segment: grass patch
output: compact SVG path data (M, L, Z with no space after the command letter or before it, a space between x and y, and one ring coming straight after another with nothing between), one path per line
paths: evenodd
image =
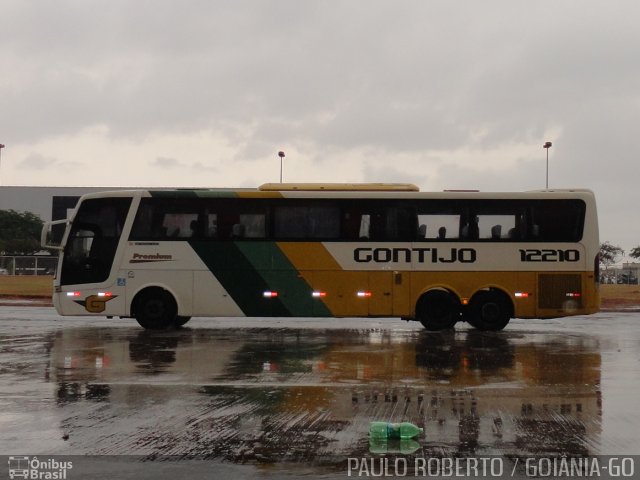
M51 297L52 291L53 276L16 276L0 275L0 296L17 296L40 297Z

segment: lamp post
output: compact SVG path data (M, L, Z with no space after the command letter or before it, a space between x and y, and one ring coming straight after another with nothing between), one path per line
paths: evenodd
M543 146L544 149L546 149L546 189L548 189L548 181L549 161L549 148L552 146L552 142L547 141Z
M285 156L285 155L284 151L280 151L279 150L278 155L280 158L280 183L282 183L283 179L283 172L282 174L283 168L283 159Z
M1 157L2 149L6 147L5 146L4 144L0 144L0 169L1 167ZM0 184L1 186L1 182L0 180ZM1 180L1 176L0 178Z

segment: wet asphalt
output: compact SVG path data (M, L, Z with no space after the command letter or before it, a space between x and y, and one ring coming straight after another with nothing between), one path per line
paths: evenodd
M452 332L425 332L419 324L390 319L194 319L178 331L145 332L132 320L57 316L53 308L0 306L0 455L134 455L146 462L170 459L200 465L205 471L238 477L315 475L345 477L348 459L381 456L500 456L565 455L575 456L640 454L640 313L608 313L551 320L513 320L502 333L479 332L461 324ZM424 429L424 435L408 441L369 441L368 430L370 421L411 422Z

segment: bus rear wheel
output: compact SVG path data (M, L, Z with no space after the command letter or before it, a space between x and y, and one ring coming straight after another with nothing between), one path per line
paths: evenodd
M427 330L434 331L446 330L454 327L460 317L460 304L457 298L449 292L442 290L432 290L422 295L418 301L416 307L416 318Z
M164 289L158 288L151 288L142 291L136 298L135 301L134 315L137 321L143 328L151 330L162 330L174 325L177 319L177 305L172 295Z
M498 331L504 329L509 322L512 314L512 306L508 297L503 293L493 290L477 292L469 304L465 317L471 325L479 330L486 331Z
M174 322L174 326L179 327L180 327L186 324L191 318L192 317L186 316L177 316Z

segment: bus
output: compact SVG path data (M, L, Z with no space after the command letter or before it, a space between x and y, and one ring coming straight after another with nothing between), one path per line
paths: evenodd
M513 318L551 318L596 313L599 309L599 241L595 198L590 190L574 189L495 193L472 191L421 192L412 184L265 184L256 189L186 189L103 192L84 195L66 223L53 290L53 302L59 314L135 318L144 329L163 329L182 326L192 317L394 317L419 321L428 330L450 329L461 320L480 330L499 331ZM53 222L43 227L43 245Z

